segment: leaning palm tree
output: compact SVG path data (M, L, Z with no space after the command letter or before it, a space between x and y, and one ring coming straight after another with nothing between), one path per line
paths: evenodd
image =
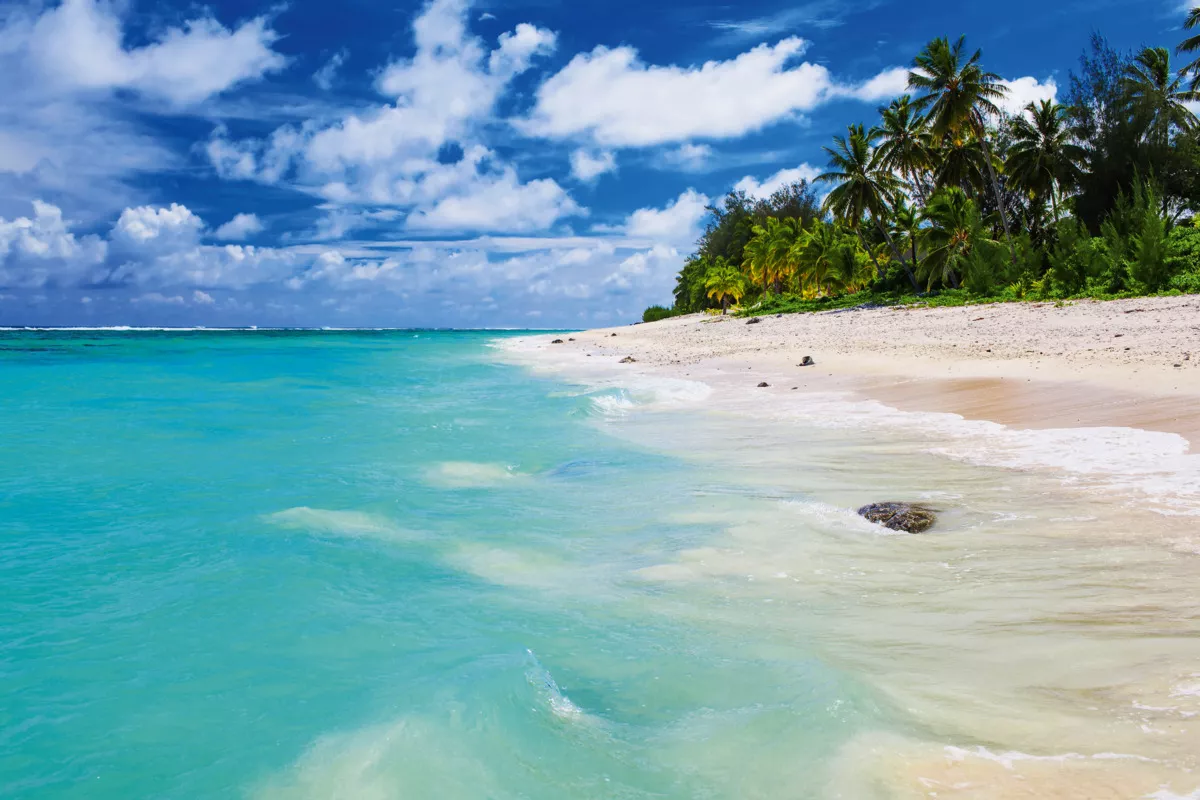
M1179 73L1191 75L1190 89L1196 90L1200 85L1200 58L1196 58L1181 68ZM1176 48L1177 54L1200 52L1200 34L1193 34L1182 41ZM1200 6L1190 9L1183 26L1187 30L1193 30L1200 26Z
M927 201L929 190L922 177L932 168L934 147L927 120L914 107L910 96L906 94L895 100L888 106L879 109L881 116L877 154L880 165L903 176L924 205Z
M718 257L706 274L704 284L709 298L718 300L721 304L723 315L727 314L731 301L739 302L745 293L745 287L743 275L735 268L729 265L724 258Z
M1058 198L1063 190L1075 186L1082 174L1081 165L1088 155L1083 147L1075 143L1068 121L1066 108L1050 100L1045 100L1040 103L1030 103L1025 110L1026 114L1015 118L1011 125L1013 141L1007 152L1006 172L1016 186L1038 201L1049 200L1054 222L1059 218Z
M1200 91L1183 88L1183 77L1172 72L1169 50L1160 47L1143 49L1127 67L1121 83L1130 104L1130 110L1144 127L1144 140L1158 146L1168 146L1173 130L1193 131L1199 121L1185 103L1200 100Z
M865 248L871 255L880 279L884 277L884 270L867 245L861 231L861 221L864 215L869 217L891 248L898 262L904 263L881 220L886 216L891 199L899 193L900 183L893 173L884 167L872 146L879 133L876 129L868 131L861 124L850 126L847 137L839 136L834 137L835 148L823 148L829 156L829 171L817 177L818 181L837 184L826 197L824 209L857 233Z
M1012 260L1015 266L1016 254L1003 197L992 161L991 149L988 142L986 118L1002 116L998 103L1007 95L1007 90L998 74L984 71L980 64L981 54L979 50L967 57L965 51L965 37L960 37L953 46L946 38L935 39L916 57L908 78L908 87L924 93L914 103L917 110L927 114L933 135L941 141L949 137L960 137L968 129L982 146L987 170L1000 213Z

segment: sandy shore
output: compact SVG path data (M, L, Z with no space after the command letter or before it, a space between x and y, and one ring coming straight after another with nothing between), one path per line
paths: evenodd
M720 383L771 384L765 391L816 390L849 391L906 411L939 411L1029 428L1115 426L1181 434L1195 446L1200 440L1200 296L1067 304L1007 304L950 308L893 308L765 317L754 325L741 318L693 315L647 324L589 331L564 337L563 354L617 361L630 356L637 362L627 367ZM798 368L803 356L812 356L816 366Z

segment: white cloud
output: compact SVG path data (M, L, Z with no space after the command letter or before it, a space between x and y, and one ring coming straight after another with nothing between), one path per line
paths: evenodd
M761 181L752 176L746 176L735 184L734 189L743 192L752 197L763 199L770 197L773 193L786 186L802 180L811 182L823 171L805 163L797 167L782 169Z
M123 210L113 229L112 240L130 249L141 250L167 250L194 245L205 227L203 221L188 208L173 202L169 207L142 206Z
M603 151L593 152L582 148L574 151L570 156L571 174L581 181L590 182L609 172L616 171L616 161L615 154L610 151Z
M137 304L170 305L185 305L185 300L181 295L168 296L158 292L150 292L138 296L131 299L130 303Z
M562 217L584 212L554 180L547 178L521 184L515 169L477 141L513 78L529 69L535 58L552 52L557 41L554 33L523 22L499 37L491 48L468 30L468 0L432 0L413 21L414 56L389 63L379 74L375 87L392 102L348 114L332 125L283 126L266 139L234 141L219 127L205 147L210 160L220 177L274 183L294 179L301 187L319 194L333 207L360 204L392 206L409 210L407 225L411 229L448 230L459 224L470 230L498 230L510 225L519 232L553 224ZM460 145L464 156L456 163L442 163L443 145Z
M710 202L709 197L689 189L662 209L650 208L639 209L630 214L624 226L625 234L634 239L649 240L657 245L686 247L691 245L700 234L700 223L707 213L706 208Z
M264 230L263 224L255 214L249 213L239 213L230 220L217 228L214 233L214 237L221 240L243 240Z
M1027 76L1013 80L1006 80L1001 82L1008 88L1008 96L999 104L1002 110L1008 114L1013 115L1020 114L1030 103L1056 99L1058 88L1053 78L1047 78L1044 82L1040 82L1035 78Z
M908 92L908 81L909 69L901 67L888 69L859 85L848 89L847 93L851 96L867 102L888 101Z
M286 59L271 49L278 35L268 28L263 17L254 18L235 29L228 29L211 17L199 17L167 30L154 41L141 48L124 49L122 23L112 6L98 4L95 0L65 0L62 5L44 12L29 31L25 44L31 57L48 77L65 88L88 90L128 89L161 98L179 106L196 103L242 82L282 68Z
M199 305L211 305L215 304L214 298L209 294L200 290L195 290L193 293L193 302Z
M515 171L508 169L497 176L483 177L469 185L468 190L440 198L430 206L421 208L408 217L406 228L420 230L487 230L519 233L546 229L563 217L585 213L554 180L541 179L522 184L517 179Z
M702 138L731 138L750 132L817 106L833 86L824 66L795 62L807 45L793 36L773 46L761 45L728 61L710 61L698 67L660 66L644 64L633 47L601 48L574 57L569 64L539 87L535 109L519 126L528 133L549 138L589 137L603 146L644 146Z
M315 84L324 91L329 91L332 87L338 71L345 62L347 55L347 51L343 50L336 53L319 69L313 74L312 78Z
M702 144L685 143L679 147L665 152L662 156L662 160L666 165L688 172L701 171L714 153L710 146Z
M107 243L95 236L75 237L58 207L35 200L33 217L19 217L10 221L0 217L0 286L41 287L51 280L78 279L88 268L101 264L107 253Z

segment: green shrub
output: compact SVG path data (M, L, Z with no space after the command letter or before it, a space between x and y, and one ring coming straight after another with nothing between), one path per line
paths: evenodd
M658 305L654 305L645 310L642 318L643 322L653 322L679 315L681 313L671 309Z

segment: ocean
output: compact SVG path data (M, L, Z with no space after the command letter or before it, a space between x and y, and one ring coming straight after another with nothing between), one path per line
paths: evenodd
M516 333L397 331L18 331L0 333L0 698L0 796L7 798L216 798L475 799L645 798L1186 797L1200 786L1200 606L1193 516L1146 500L1145 481L1122 494L1046 462L1011 462L1020 442L997 448L997 431L947 433L826 398L784 410L731 399L703 383L672 379L632 381L530 368ZM919 498L944 512L934 534L892 536L853 515L858 503Z

